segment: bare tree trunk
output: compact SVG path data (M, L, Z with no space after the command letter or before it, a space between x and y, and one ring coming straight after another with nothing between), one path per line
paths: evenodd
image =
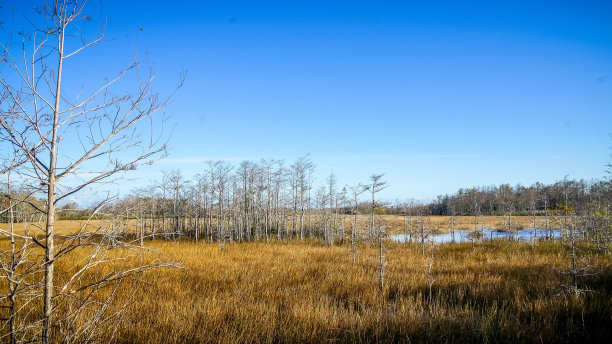
M378 175L374 174L370 177L371 183L367 188L371 193L372 197L371 211L370 226L370 235L377 234L379 247L379 267L378 265L380 276L379 275L380 282L380 286L381 292L384 292L384 260L383 237L383 229L382 224L376 225L375 220L375 215L376 201L375 194L380 191L384 190L387 186L387 182L381 180L384 174L380 174ZM371 233L376 229L378 229L375 233Z
M478 221L476 213L475 212L474 219L474 233L470 236L471 240L471 244L473 252L475 252L475 246L474 239L475 241L474 234L477 232L478 228Z
M63 60L64 32L65 24L62 17L58 26L60 31L58 35L58 66L53 119L52 136L50 144L49 154L47 203L46 207L45 248L45 277L43 323L41 337L42 344L49 344L50 329L52 325L53 301L54 256L54 238L55 204L56 180L55 171L56 157L57 135L57 131L60 107Z
M423 216L421 214L420 218L421 222L420 230L420 234L422 253L423 258L425 255L425 220Z
M11 254L9 274L9 318L10 344L16 344L16 338L15 325L14 321L16 316L15 299L16 289L17 287L15 282L14 275L16 264L16 248L15 244L14 221L13 204L11 192L10 171L9 169L7 176L7 187L8 207L9 223L11 246Z
M413 239L414 228L413 227L413 218L411 213L409 213L409 242L412 243Z
M452 241L454 244L455 240L455 218L454 214L452 215L451 216L451 229Z

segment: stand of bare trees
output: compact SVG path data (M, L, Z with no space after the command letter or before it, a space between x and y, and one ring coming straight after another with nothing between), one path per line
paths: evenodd
M331 245L344 242L348 232L353 243L366 234L371 238L377 237L375 229L363 219L358 217L357 213L367 214L371 212L359 210L361 206L358 196L368 189L361 184L351 189L351 200L346 186L338 190L336 178L332 173L324 185L314 191L314 164L306 155L287 167L283 161L263 160L259 162L245 161L235 166L223 161L208 161L200 174L185 179L179 170L164 171L161 180L153 182L146 188L141 188L117 202L104 208L103 213L125 214L132 222L132 235L151 238L162 237L173 239L180 237L190 237L197 241L219 242L268 241L274 238L279 241L292 239L317 238Z
M289 165L280 160L245 161L235 165L222 161L210 161L204 164L201 172L189 179L177 170L163 172L162 178L134 191L112 205L104 208L103 212L122 216L126 225L131 222L133 230L128 234L141 238L166 238L191 237L196 241L237 242L275 239L279 241L295 239L316 238L330 245L348 240L353 244L365 238L371 245L378 236L376 226L372 226L372 202L360 198L368 186L361 185L339 188L333 174L326 179L324 185L314 186L314 163L306 156ZM610 215L611 196L609 182L596 180L589 183L566 178L551 185L535 184L530 187L493 186L460 190L452 196L440 196L431 203L426 204L412 200L391 206L377 203L375 207L377 212L404 216L403 227L394 228L396 234L405 233L409 242L418 241L424 256L428 237L437 232L450 230L452 236L457 228L470 228L469 236L475 248L476 241L486 239L483 234L490 224L485 224L485 216L496 215L501 217L495 227L511 234L523 229L524 221L517 221L516 216L528 217L532 227L539 231L538 236L553 238L553 230L561 230L566 238L569 232L563 221L571 215L579 220L581 237L595 243L599 250L609 250L612 234ZM447 215L447 228L442 228L429 215ZM30 196L29 202L36 205L41 202ZM13 191L27 197L27 193L18 189ZM24 203L20 206L24 209L32 206ZM16 217L25 218L20 212Z

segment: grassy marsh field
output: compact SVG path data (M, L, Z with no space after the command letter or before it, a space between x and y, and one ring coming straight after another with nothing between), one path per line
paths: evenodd
M86 230L91 231L97 229L102 224L108 224L110 221L93 219L89 221L83 220L57 220L55 223L56 232L60 235L66 235L79 230L84 224L88 222ZM410 217L399 215L377 215L385 222L392 233L396 233L403 232L406 225L411 218L415 226L419 218L415 216ZM506 227L507 217L501 216L480 216L476 218L477 222L477 226L486 228L504 230ZM451 227L451 216L423 216L424 220L429 227L435 231L442 232L448 231ZM474 229L475 216L454 216L454 225L455 229L461 229L470 230ZM511 221L514 228L531 228L534 224L534 218L529 216L512 216ZM369 215L359 215L359 227L366 227L369 221ZM545 227L545 216L536 216L535 221L535 227ZM32 234L43 234L42 230L36 228L36 226L44 226L44 222L31 227ZM15 229L17 233L23 233L24 228L24 224L15 224ZM350 219L348 215L344 215L346 229L350 230ZM130 228L134 228L140 221L132 218L129 222ZM8 230L8 223L0 223L0 229ZM162 221L160 217L156 221L157 229L161 228ZM552 226L553 220L551 217L549 220ZM150 220L147 220L146 225L148 226Z
M348 248L343 246L325 247L316 242L307 241L303 243L253 243L228 245L222 251L218 244L155 242L150 245L172 258L184 263L184 269L155 271L148 276L152 283L141 290L127 311L116 338L117 343L156 343L171 342L218 343L241 342L245 343L400 342L603 342L610 333L612 306L612 263L609 256L592 255L589 259L599 273L580 282L591 291L581 295L560 293L559 286L569 281L552 267L567 268L569 262L564 248L557 243L544 242L534 245L501 241L479 244L475 253L468 244L439 246L435 248L434 263L429 280L427 270L430 257L423 257L416 245L390 244L387 251L387 280L384 291L380 292L376 278L376 250L362 245L353 264Z
M558 242L544 241L534 244L499 241L478 243L474 252L470 244L435 245L432 262L429 250L424 257L418 245L387 242L385 254L386 272L384 290L379 289L377 265L378 248L358 244L355 263L349 245L328 246L312 239L279 242L227 243L222 250L219 243L195 243L185 238L177 241L153 240L145 245L153 250L144 259L168 259L180 263L183 268L161 268L141 275L135 293L127 282L116 296L115 305L128 304L118 321L101 324L101 342L124 343L331 343L476 342L605 342L611 332L612 318L612 261L609 255L584 246L582 256L596 274L580 278L580 286L589 291L579 294L562 292L562 286L571 282L565 273L570 264L568 248ZM81 249L55 266L60 282L74 267L67 262L77 262L88 253ZM124 266L105 266L90 273L99 276L114 268L125 269L138 262L127 260ZM112 290L102 290L100 298Z

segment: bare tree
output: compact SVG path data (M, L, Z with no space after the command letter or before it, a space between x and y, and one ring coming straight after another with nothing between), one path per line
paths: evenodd
M418 214L417 223L419 227L418 237L420 241L420 245L422 250L422 255L425 256L425 249L426 243L432 232L431 224L429 222L425 217L422 211L419 211Z
M366 191L365 187L360 183L358 185L349 187L351 193L352 199L352 208L351 213L352 211L351 224L351 245L352 259L354 263L356 260L356 242L358 238L358 198L362 193Z
M482 232L478 231L478 216L481 215L481 196L476 188L472 188L468 193L474 218L474 224L473 231L469 232L469 236L472 246L472 250L475 251L475 240L481 238Z
M498 189L499 195L499 199L502 206L505 217L506 217L505 222L505 228L508 233L510 233L513 231L512 220L512 213L514 212L516 205L516 200L514 196L514 193L510 185L506 184L502 184Z
M327 201L329 205L326 213L325 222L325 235L328 245L333 245L335 241L335 237L336 227L335 219L333 215L334 211L334 204L336 197L336 186L337 180L336 176L332 172L327 179Z
M375 235L377 238L379 248L378 263L380 289L384 291L384 275L385 269L383 240L385 233L383 224L379 221L375 221L375 214L377 206L379 205L376 200L376 194L388 187L387 182L382 180L383 174L374 174L370 176L370 184L365 188L370 192L371 196L370 233L370 235Z
M170 188L172 192L172 208L173 228L172 235L173 239L177 235L183 235L185 227L184 218L185 214L184 203L184 195L187 184L187 181L183 177L180 171L175 169L167 172L166 180L168 180Z
M44 267L43 314L40 338L43 343L47 343L60 334L66 342L88 339L97 321L108 320L103 313L88 319L82 318L80 311L91 305L91 300L77 297L85 290L96 290L102 286L115 283L150 266L110 274L93 283L85 284L81 277L88 271L103 263L113 262L105 253L111 241L104 228L92 228L90 218L77 232L64 235L57 242L56 215L58 206L83 192L121 177L121 172L133 170L140 165L164 155L166 147L157 130L147 137L142 135L144 127L155 119L154 115L166 106L168 98L160 98L153 89L154 69L143 70L143 62L136 57L114 76L100 82L96 88L83 88L73 97L74 88L64 85L64 74L71 58L102 42L104 38L105 24L100 21L97 36L88 42L83 30L92 19L85 12L86 1L65 0L42 3L37 10L40 20L30 20L34 30L28 34L20 32L17 40L12 38L1 46L2 75L0 79L2 112L6 114L0 117L0 129L9 142L19 150L19 159L23 160L24 178L39 186L37 192L47 198L43 209L37 209L44 214L44 238L34 240L44 251L44 258L40 265ZM72 252L87 244L96 247L85 261L74 262L76 272L56 282L55 263L61 259L68 260ZM111 200L106 198L93 208L92 216ZM134 87L127 91L119 90L120 81L124 84L132 83ZM60 306L70 311L59 314L55 310ZM50 333L54 328L63 333ZM134 247L131 243L122 247ZM79 321L85 326L77 327Z

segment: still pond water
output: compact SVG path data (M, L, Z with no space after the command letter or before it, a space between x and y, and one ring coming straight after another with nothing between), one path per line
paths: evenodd
M560 238L561 230L528 229L510 233L485 228L479 231L483 240L501 239L505 239L528 242L535 239L548 238L556 239ZM439 244L444 243L453 243L470 242L472 231L464 230L455 230L454 233L448 232L449 233L433 234L429 235L425 240ZM392 235L392 240L396 242L406 242L410 241L410 236L407 234ZM413 241L420 242L419 234L415 232L412 238Z

